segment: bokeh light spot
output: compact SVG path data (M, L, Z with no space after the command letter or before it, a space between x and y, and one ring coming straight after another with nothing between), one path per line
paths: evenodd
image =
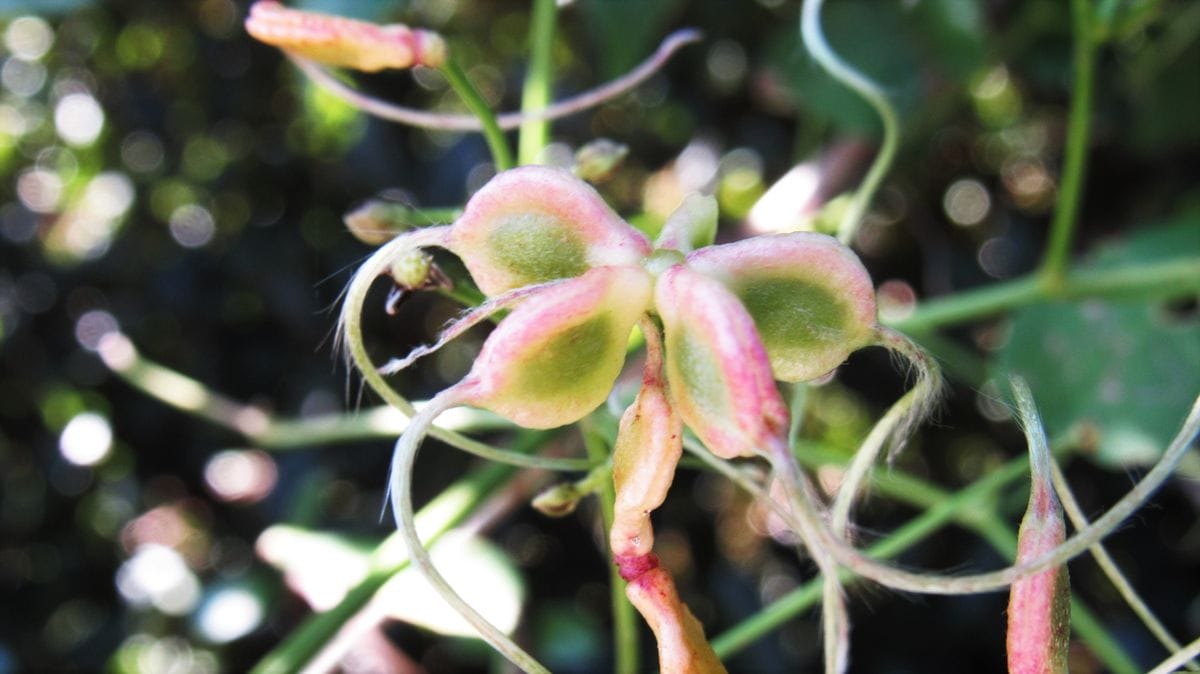
M985 186L977 180L971 179L960 179L952 184L947 190L943 199L943 208L948 218L957 225L964 226L973 226L979 224L986 218L991 208L991 198Z
M81 147L91 145L99 136L103 128L105 119L104 113L96 99L89 94L80 92L69 94L61 98L54 110L55 127L60 137L68 144Z
M54 33L49 24L43 19L37 16L23 16L12 21L4 31L4 44L7 49L18 58L28 61L34 61L42 58L50 49L54 41Z
M205 480L208 487L219 499L229 502L251 503L259 501L270 493L276 484L278 475L275 463L271 457L264 452L255 450L226 450L218 453L209 460L204 471Z
M187 248L199 248L209 243L215 232L215 222L210 212L205 208L195 204L186 204L177 208L172 214L169 221L169 226L172 237L181 245Z
M92 466L98 464L108 456L112 449L113 437L111 426L105 417L95 412L83 412L73 417L62 430L59 440L59 448L62 455L67 461L79 466Z

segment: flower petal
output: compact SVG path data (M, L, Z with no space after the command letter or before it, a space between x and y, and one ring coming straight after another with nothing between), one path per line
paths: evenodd
M713 453L723 458L755 455L763 451L784 451L788 412L772 378L770 364L751 317L735 296L719 283L680 264L660 275L656 289L655 304L664 324L666 348L666 371L672 398L681 417Z
M579 275L593 267L616 265L635 265L651 251L648 239L617 216L591 186L562 170L538 166L527 166L504 172L494 177L470 199L463 214L454 225L448 247L463 260L479 287L489 296L518 287Z
M831 237L812 232L760 236L733 243L701 249L688 256L688 265L695 270L719 280L735 293L752 317L768 354L775 377L787 381L806 381L820 377L841 364L850 353L873 342L877 324L874 288L868 273L854 253Z
M614 519L609 535L613 556L622 557L645 555L653 547L653 532L650 521L650 513L663 503L674 476L676 467L682 452L682 421L671 405L662 372L662 344L656 328L650 329L643 323L648 347L642 386L636 399L622 417L613 454L613 478L615 489Z
M551 428L576 421L603 403L622 367L632 326L651 304L653 278L639 267L598 267L577 278L554 284L527 297L497 327L487 339L470 373L460 385L464 388L462 402L491 410L526 428Z
M439 67L446 60L446 44L438 33L410 28L400 24L381 25L337 16L288 8L273 0L260 0L251 7L245 26L248 33L262 42L317 62L371 72L389 68L408 68L416 65Z

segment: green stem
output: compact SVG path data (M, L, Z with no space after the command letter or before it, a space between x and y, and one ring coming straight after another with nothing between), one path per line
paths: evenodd
M616 674L636 674L639 669L639 638L636 613L633 606L626 597L625 591L626 581L621 577L617 565L609 563L611 605L613 616L615 670ZM585 446L589 459L597 463L610 460L611 444L590 417L582 425ZM615 490L611 477L597 491L605 536L606 556L611 559L611 550L608 550L607 535L613 524L615 500Z
M497 172L507 170L514 166L514 161L503 132L497 122L496 116L462 69L452 58L448 58L443 66L439 69L467 107L482 123L484 136L492 155Z
M890 167L899 144L900 131L896 112L881 88L873 81L840 59L832 50L826 40L820 25L820 13L823 0L807 0L802 10L801 33L804 44L816 61L834 78L861 96L875 109L881 120L883 132L883 140L880 150L842 219L838 229L838 239L845 244L850 244L875 193Z
M382 542L370 556L368 574L333 608L311 616L299 627L291 632L285 641L269 653L253 669L254 674L272 674L299 671L337 634L343 625L360 611L386 582L409 566L410 561L399 532L395 532ZM514 471L512 467L500 464L490 464L474 472L450 486L423 508L417 516L418 527L425 533L427 541L434 542L472 512L486 497L507 480ZM528 453L541 446L550 435L545 432L521 432L516 443L515 451Z
M550 103L552 75L551 59L557 11L557 0L534 0L530 34L530 57L528 71L523 90L521 107L523 114L544 109ZM549 121L545 119L531 119L521 123L518 141L518 161L520 165L535 164L549 140Z
M1052 291L1057 290L1064 282L1074 233L1077 224L1086 170L1086 162L1093 95L1096 54L1096 43L1092 34L1092 5L1090 0L1071 0L1071 9L1074 40L1072 95L1059 196L1051 225L1047 249L1041 268L1042 282Z
M907 333L920 333L948 325L957 324L1000 313L1021 306L1054 299L1112 298L1167 299L1187 296L1200 291L1200 258L1188 257L1152 263L1069 271L1061 285L1052 293L1047 291L1035 274L923 302L908 317L887 323L892 327Z

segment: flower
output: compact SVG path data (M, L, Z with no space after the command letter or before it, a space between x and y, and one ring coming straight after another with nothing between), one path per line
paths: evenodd
M486 340L468 375L429 403L433 410L412 423L398 445L414 448L437 412L460 404L484 408L528 428L549 428L575 422L605 402L624 364L630 334L636 324L646 336L647 354L641 390L622 418L613 458L616 504L609 544L630 585L630 597L656 629L673 619L679 629L662 631L680 638L660 638L660 662L679 661L679 649L698 654L692 662L716 663L696 622L677 599L670 577L654 560L650 513L664 501L680 456L684 425L720 458L790 455L786 440L789 416L775 381L806 381L824 376L858 348L886 342L877 323L874 291L869 275L856 256L833 238L812 232L769 235L713 246L718 208L711 197L690 196L669 220L654 243L619 217L590 185L559 169L531 166L501 172L479 190L452 225L415 230L384 245L353 282L363 284L429 246L443 247L458 256L488 300L450 324L435 343L379 368L382 373L397 372L498 311L511 309ZM396 282L406 287L421 286L408 272ZM349 302L342 323L357 325Z

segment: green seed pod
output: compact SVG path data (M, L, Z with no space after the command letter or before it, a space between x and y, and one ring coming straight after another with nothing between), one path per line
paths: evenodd
M603 403L624 363L629 334L636 321L649 307L654 279L639 267L598 267L581 276L545 288L516 307L488 337L469 375L455 387L461 389L461 402L488 409L526 428L551 428L576 421Z
M700 250L688 255L688 267L720 281L736 295L751 316L768 354L775 378L791 382L814 380L840 365L854 351L875 342L877 329L875 294L869 275L854 253L831 237L811 232L762 236Z
M528 166L507 171L496 176L474 195L468 203L461 218L453 226L446 246L461 258L481 290L491 296L516 288L579 275L594 267L616 265L635 265L652 250L644 236L625 223L590 186L562 170L538 166Z

